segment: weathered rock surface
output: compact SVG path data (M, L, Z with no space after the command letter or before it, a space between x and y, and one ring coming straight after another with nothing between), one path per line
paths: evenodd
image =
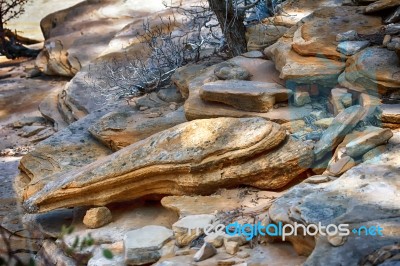
M278 13L274 17L267 19L274 25L290 27L293 26L302 19L309 15L315 10L325 7L330 7L341 6L342 1L328 0L314 1L302 0L297 1L286 1L281 4L282 5L277 11Z
M362 225L367 226L381 226L383 230L383 236L370 235L366 236L364 232L351 232L341 247L333 247L325 237L317 237L315 243L312 239L309 252L315 247L304 265L336 265L341 262L345 261L350 264L357 264L360 259L380 247L394 243L400 239L399 212L398 192L399 184L397 177L400 173L399 168L400 162L397 153L398 146L393 146L391 150L382 154L380 158L365 162L349 170L339 178L333 181L316 185L304 183L293 188L282 197L276 200L269 211L270 217L274 222L293 223L293 219L306 225L320 222L324 225L345 223L350 225L349 229L357 229ZM305 245L304 239L299 238L290 240L297 246ZM353 250L351 256L345 250Z
M16 188L20 195L24 194L29 195L41 189L51 179L46 179L52 175L64 172L68 172L75 168L83 166L92 162L111 153L111 151L93 138L87 130L90 125L107 112L107 109L88 116L83 119L72 124L68 127L58 132L49 138L36 145L35 150L29 153L22 158L19 167L23 173L16 181Z
M203 85L208 82L216 81L217 77L213 74L214 70L219 65L202 64L204 65L188 65L177 70L173 77L174 84L180 89L182 94L189 98L185 101L184 108L186 118L189 120L220 117L248 117L259 116L278 123L284 123L293 120L297 120L309 115L312 110L311 106L307 105L300 107L285 107L273 109L266 113L262 113L242 111L236 109L228 105L215 102L205 102L200 97L200 90ZM251 75L251 81L274 83L281 83L272 61L267 60L246 58L240 56L228 60L248 70Z
M361 8L357 7L342 6L340 7L325 7L315 11L292 28L280 39L274 44L264 50L265 54L274 61L282 79L289 80L298 83L315 83L327 86L333 86L337 83L337 79L339 75L345 67L344 63L340 62L345 56L336 51L337 42L336 35L350 30L355 30L359 33L366 33L382 25L380 18L361 14ZM350 16L353 23L348 23ZM322 31L327 34L321 34Z
M400 4L397 0L380 0L373 3L372 3L365 8L365 13L369 14L372 13L390 8L392 7L399 6Z
M131 145L113 154L85 167L71 171L62 175L53 175L54 179L34 195L25 198L25 207L31 212L41 212L64 207L83 205L103 205L111 202L128 200L154 194L172 194L179 195L191 193L211 193L222 186L234 186L240 184L246 184L261 188L275 189L283 186L308 168L313 159L311 147L290 138L282 143L285 138L285 132L279 125L260 118L220 118L214 119L191 121L153 135L146 139Z
M356 105L344 110L334 119L332 123L328 128L323 134L321 138L316 144L314 151L317 160L321 159L329 152L333 150L341 143L344 138L357 124L364 115L366 111L363 107Z
M289 28L283 26L271 25L257 24L246 29L247 49L249 51L258 51L262 50L276 42Z
M346 41L338 44L337 49L337 51L347 56L350 56L355 54L365 48L370 44L369 41Z
M216 69L215 67L214 73L219 79L226 80L246 80L250 78L250 73L245 69L239 66L232 63L225 62L217 66Z
M204 243L203 245L197 252L194 256L194 261L198 262L201 261L205 260L217 254L217 251L215 247L209 243Z
M394 91L397 91L400 86L400 62L394 51L391 51L387 49L374 46L376 47L369 47L356 54L348 59L346 64L346 68L343 74L342 73L338 80L341 85L351 90L361 92L366 92L371 95L375 96L390 93Z
M93 208L88 210L85 215L83 221L83 222L87 227L92 228L98 228L111 222L112 220L112 215L110 211L107 207L96 207L98 208Z
M221 102L234 107L239 110L259 112L266 112L273 108L275 103L287 101L292 93L293 92L276 83L270 83L250 81L241 81L236 80L232 81L217 81L204 84L200 90L200 97L205 101Z
M178 110L163 115L159 117L149 118L147 114L143 114L136 111L116 112L112 112L101 118L92 125L88 129L91 134L103 143L113 150L118 150L131 144L144 139L156 133L187 121L183 112L183 108L179 108Z
M223 189L212 195L206 196L167 196L162 199L161 203L164 207L177 213L181 217L185 217L189 215L208 214L214 214L219 211L226 212L241 208L244 213L250 212L249 213L262 210L267 209L275 198L282 194L279 192L254 190L243 193L243 189ZM255 198L258 198L257 202L253 202Z
M183 218L178 221L172 225L172 229L174 233L175 240L178 247L183 247L189 245L191 241L198 237L205 232L203 229L207 226L212 223L215 218L215 215L205 214L198 215L190 215Z
M393 135L392 131L389 129L378 129L376 130L356 139L348 143L345 147L345 153L353 158L356 158L363 155L364 154L368 151L378 146L387 142Z
M149 225L151 226L146 226L140 229L133 230L125 234L124 238L125 258L125 263L129 265L140 265L152 263L157 261L162 255L162 248L164 244L173 238L173 232L165 227L159 226L153 226Z
M154 5L144 4L140 1L131 0L127 1L114 0L103 2L92 1L88 0L66 9L51 14L42 19L41 26L45 40L45 49L41 52L37 58L37 64L41 71L49 75L53 75L74 76L81 68L97 57L109 47L109 43L119 31L136 18L140 18L151 15L155 11L160 11L165 9L160 0Z

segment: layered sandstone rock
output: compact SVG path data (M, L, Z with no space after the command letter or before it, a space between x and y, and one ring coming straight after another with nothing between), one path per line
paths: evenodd
M369 47L354 55L347 60L346 68L339 78L339 83L343 86L351 90L359 92L365 92L372 95L383 95L391 93L398 90L400 87L400 62L394 51L374 46L376 47Z
M201 65L187 65L177 70L172 79L183 95L187 98L184 105L185 116L189 120L222 117L251 117L253 116L262 117L278 123L284 123L293 120L297 120L309 115L312 110L311 106L307 105L300 107L288 106L270 110L266 113L243 111L222 103L203 101L200 96L200 91L203 85L209 82L217 81L218 79L214 74L214 69L220 65L216 64L205 63ZM239 56L231 59L229 61L244 68L252 75L250 81L274 83L277 88L282 82L279 77L272 61L260 59L253 59Z
M160 0L153 4L143 4L142 1L128 0L130 1L114 0L100 1L86 0L74 6L51 14L42 19L41 26L45 40L45 49L41 52L37 58L37 64L41 71L49 75L73 76L84 66L97 57L108 48L110 42L118 32L135 19L150 15L155 11L160 11L165 9Z
M89 127L89 132L95 137L113 150L118 150L131 144L146 138L156 133L187 121L183 112L183 108L179 108L178 110L166 114L159 117L149 118L147 114L144 114L137 111L116 112L112 112L99 119L99 120Z
M330 237L319 235L314 237L310 236L291 237L289 241L293 243L297 251L309 256L304 265L337 265L346 261L347 264L357 264L363 258L382 246L392 245L400 240L400 207L398 199L399 182L398 181L400 161L398 155L399 146L397 145L373 160L367 161L351 169L337 179L318 184L303 183L292 188L282 197L276 200L269 210L270 219L274 222L281 222L291 224L295 221L305 225L321 223L323 227L329 224L348 224L349 235L345 237L334 236ZM369 227L374 226L383 228L383 236L366 234L364 229L358 229L362 226Z
M191 121L153 135L146 139L131 145L94 163L61 175L52 175L45 184L30 184L31 195L25 198L25 208L31 212L42 212L58 208L82 205L103 205L111 202L128 200L154 194L166 194L179 195L193 193L201 194L214 192L217 188L245 184L265 189L276 189L282 187L309 167L313 159L311 147L291 139L285 140L285 132L279 125L260 118L220 118L214 119Z
M273 108L274 104L280 102L287 102L292 92L292 91L285 88L279 84L275 83L271 83L250 81L243 81L234 80L230 81L220 81L205 83L200 90L200 96L203 100L208 101L219 102L227 104L241 110L259 112L266 112Z
M368 16L361 14L361 8L357 7L343 6L341 7L324 7L315 11L293 27L280 39L276 43L265 49L264 53L274 61L282 79L291 80L297 83L315 83L327 86L334 86L337 82L338 77L345 67L344 61L346 57L338 52L336 48L338 44L336 40L336 35L351 30L355 30L360 34L366 34L376 29L382 25L381 18L372 16ZM353 23L347 23L350 18Z

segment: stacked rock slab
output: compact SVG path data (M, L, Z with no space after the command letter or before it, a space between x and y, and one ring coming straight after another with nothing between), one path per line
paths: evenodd
M129 200L149 195L160 195L208 194L222 187L228 187L244 184L266 189L276 189L285 185L309 167L313 161L312 146L286 138L285 131L277 124L261 118L219 118L213 119L191 121L153 135L145 140L135 143L91 164L64 174L52 176L44 187L35 191L36 193L25 199L24 205L29 212L41 212L59 208L83 205L104 205L108 203Z
M293 92L276 83L272 83L249 81L230 80L228 81L217 81L204 84L200 90L200 97L204 100L224 103L232 106L240 110L259 112L267 112L272 109L275 103L288 101L288 99Z
M210 65L206 63L202 65L187 65L177 70L172 79L183 95L187 98L184 105L185 116L189 120L222 117L262 117L278 123L284 123L293 120L297 120L309 115L312 110L311 106L307 105L300 107L283 107L276 109L272 109L267 112L252 112L240 110L226 104L217 102L205 101L200 97L200 91L203 85L207 83L219 80L214 74L214 70L219 67L219 64ZM245 69L252 75L250 81L265 82L270 84L275 83L274 87L282 88L279 84L281 81L278 76L277 72L274 68L273 62L269 60L255 59L239 56L228 60L231 62Z

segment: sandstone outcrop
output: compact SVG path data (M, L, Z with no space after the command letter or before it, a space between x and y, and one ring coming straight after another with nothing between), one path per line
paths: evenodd
M70 171L75 168L83 166L111 153L111 151L93 138L87 130L88 127L108 111L106 110L101 111L88 116L83 119L72 124L68 127L58 132L49 138L35 146L35 150L29 153L22 158L19 167L22 172L19 179L16 180L16 188L19 193L28 195L41 188L49 181L47 178L52 175ZM24 190L29 186L28 191ZM34 191L30 192L31 188Z
M149 118L147 114L143 114L137 111L115 112L110 113L101 118L92 125L88 129L91 134L107 146L113 150L118 150L131 144L146 138L156 133L187 121L184 115L183 108L179 108L178 110L166 114L159 117Z
M293 120L297 120L309 115L312 110L311 106L307 105L300 107L291 106L281 107L277 109L272 109L265 113L242 111L228 105L216 102L207 102L202 100L200 96L200 91L203 85L209 82L217 81L218 79L213 73L218 64L210 65L206 63L202 65L187 65L177 70L172 79L183 95L187 98L184 105L185 116L189 120L222 117L251 117L253 116L262 117L278 123L284 123ZM229 61L246 69L252 75L250 81L265 82L270 84L274 82L276 87L280 87L281 82L272 62L268 60L247 58L239 56L231 59Z
M399 225L400 219L400 208L398 197L399 184L398 180L400 163L398 155L398 144L377 158L365 162L351 169L335 180L317 184L304 183L294 187L283 196L276 200L269 210L269 214L272 221L293 224L293 220L305 225L320 223L324 226L331 224L349 224L349 235L343 239L340 243L321 235L315 237L297 237L289 239L298 251L309 256L304 265L336 265L344 261L348 264L357 264L363 258L382 246L392 245L400 240L400 229ZM383 229L383 236L367 234L360 226L379 226Z
M51 176L43 187L33 183L27 189L32 192L25 198L24 206L30 212L42 212L64 207L84 205L102 205L112 202L128 200L154 194L167 194L178 195L194 193L201 194L209 194L221 187L245 184L266 189L276 189L282 187L307 169L313 162L312 147L292 139L286 139L285 132L279 125L261 118L218 118L214 119L191 121L153 135L146 139L124 148L91 164L68 172L64 174Z
M120 0L98 1L87 0L69 8L53 13L42 19L41 26L45 40L45 48L39 55L37 59L37 65L44 74L51 75L74 76L79 70L108 49L110 42L119 31L136 18L141 18L144 16L149 16L155 11L160 11L165 9L160 0L154 5L145 5L140 1L133 0L125 1Z
M293 27L280 39L274 44L264 50L265 54L274 61L282 79L292 81L296 83L315 83L325 86L335 86L338 77L345 67L344 60L347 58L336 50L338 43L336 40L336 35L351 30L355 30L361 34L366 34L382 25L381 18L372 16L368 16L361 14L361 7L340 6L342 7L324 7L315 11ZM354 23L347 23L350 17ZM322 30L325 34L321 34Z

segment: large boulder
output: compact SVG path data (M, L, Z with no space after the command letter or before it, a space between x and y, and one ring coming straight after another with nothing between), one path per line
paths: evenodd
M325 226L330 225L348 224L349 233L344 236L335 235L331 229L331 236L319 234L305 237L301 234L297 236L291 236L288 240L293 243L297 251L305 255L309 255L304 265L340 265L344 262L348 265L364 265L359 263L375 251L381 247L398 243L400 239L400 209L399 194L400 184L398 180L400 163L398 153L399 145L392 147L386 152L351 169L341 176L333 181L326 181L320 184L302 183L292 188L283 196L277 199L269 210L270 219L275 223L294 224L294 221L303 225L308 226L312 224ZM378 226L382 228L383 235L378 235ZM367 233L365 228L375 227L375 234L371 228Z
M341 85L350 89L351 90L359 92L365 92L372 95L386 95L399 90L400 86L400 61L394 51L379 47L368 47L348 59L344 73L338 78Z
M153 135L146 139L124 148L91 164L64 174L52 176L53 180L49 182L41 189L30 189L36 193L25 198L24 206L30 212L42 212L54 209L82 205L102 205L113 202L130 200L148 195L159 195L209 194L221 187L229 187L245 184L265 189L277 189L282 187L306 170L311 164L313 160L312 147L287 137L284 131L278 124L259 118L218 118L212 119L191 121Z
M119 0L110 0L104 1L86 0L74 6L51 14L42 19L41 26L46 41L43 50L37 58L37 64L41 71L48 75L74 76L80 69L109 48L109 43L119 31L134 20L139 27L142 17L153 15L154 12L164 10L165 8L160 1L153 5L143 4L143 1L131 0L127 1Z

